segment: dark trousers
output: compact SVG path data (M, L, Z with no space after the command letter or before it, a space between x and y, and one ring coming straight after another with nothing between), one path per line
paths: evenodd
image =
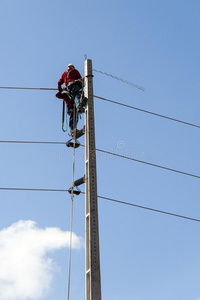
M72 108L68 109L68 114L70 118L69 121L69 126L71 130L75 128L77 128L78 118L78 114L75 104Z
M75 128L76 128L78 121L78 115L79 115L77 111L76 107L73 103L73 106L69 108L68 107L68 112L67 112L70 118L69 121L69 126L71 130ZM67 103L71 100L70 99L67 94L68 93L57 92L55 96L60 99L63 99L64 102ZM74 117L75 115L75 119Z

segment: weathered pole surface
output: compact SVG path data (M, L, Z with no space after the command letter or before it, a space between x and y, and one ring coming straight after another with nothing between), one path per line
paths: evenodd
M100 266L99 243L98 216L97 189L96 161L95 138L94 112L93 95L93 83L92 64L92 60L86 59L84 66L84 75L85 95L88 99L85 110L85 177L85 181L86 195L85 199L86 227L86 250L86 300L101 300L101 289Z

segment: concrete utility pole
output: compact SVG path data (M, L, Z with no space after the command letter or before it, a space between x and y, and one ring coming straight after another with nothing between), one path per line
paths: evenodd
M85 176L86 198L85 196L86 230L86 300L101 300L101 289L100 266L99 243L98 216L97 191L96 161L95 142L94 110L93 99L93 85L92 64L92 60L88 59L84 63L85 89L85 95L88 99L85 110Z

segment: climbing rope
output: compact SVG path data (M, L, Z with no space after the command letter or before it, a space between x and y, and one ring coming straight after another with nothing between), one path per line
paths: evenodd
M73 159L72 178L71 197L71 212L70 231L70 236L69 255L69 262L68 281L68 287L67 300L69 300L70 296L70 290L71 272L71 266L72 240L72 235L73 229L72 231L73 225L73 208L74 190L74 182L75 164L75 158L76 140L76 131L78 114L78 110L76 107L75 101L74 100L73 113L73 125L74 133L73 137L74 141L73 146ZM66 129L64 128L65 110L65 104L63 100L63 105L62 124L62 129L65 133L67 130L67 112L66 115ZM82 97L83 95L83 81L82 83Z
M73 116L73 128L75 129L74 138L73 155L73 161L72 176L72 180L71 197L71 214L70 231L70 246L69 261L69 265L68 282L68 293L67 300L69 300L70 294L70 289L71 271L71 259L72 241L72 234L73 216L73 207L74 189L74 182L75 164L75 150L76 136L77 118L77 110L75 105L74 103Z
M67 300L69 300L70 288L71 271L71 256L72 240L72 231L73 215L73 199L74 195L73 192L73 188L72 186L71 195L71 215L70 230L70 246L69 261L69 266L68 281L68 293Z

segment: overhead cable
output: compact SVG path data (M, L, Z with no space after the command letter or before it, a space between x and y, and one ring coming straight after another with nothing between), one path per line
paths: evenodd
M144 87L138 85L123 79L118 77L111 74L109 74L105 72L100 71L95 69L92 70L98 73L100 73L109 77L112 77L113 79L117 79L117 80L132 86L138 89L143 91L143 92L145 91Z
M133 106L127 105L123 103L111 100L101 97L97 96L94 95L95 98L100 99L104 101L110 102L115 104L119 105L132 109L136 110L153 115L167 119L173 121L181 123L187 125L192 126L198 128L200 128L200 125L198 125L187 122L177 119L169 117L164 115L158 114L153 112L138 108Z
M142 109L132 106L119 102L94 95L95 98L115 104L119 105L132 109L136 110L153 115L159 117L167 119L173 121L181 123L186 125L191 126L198 128L200 128L200 125L198 125L184 121L170 117L156 113ZM48 91L54 90L58 90L55 88L37 88L19 87L0 87L0 89L6 89L31 90L50 90Z
M195 175L190 173L188 173L174 169L170 168L155 164L144 161L143 161L136 159L132 158L122 155L111 152L105 150L97 149L96 147L96 151L102 152L107 154L115 156L126 159L137 162L141 163L155 167L170 171L178 173L185 175L194 177L200 179L200 176L199 175Z
M41 88L27 87L0 87L0 89L11 89L26 90L47 90L51 91L52 90L59 90L56 88Z
M159 213L160 213L172 216L182 218L193 221L200 222L200 219L190 218L192 217L185 216L178 214L176 214L169 212L164 211L151 208L139 205L138 205L131 203L118 200L114 199L101 196L96 196L99 198L110 201L117 203L131 206L136 207L138 208L147 210L152 211Z
M66 145L66 142L54 142L48 141L50 142L46 141L0 141L0 143L9 143L24 144L58 144L63 145L61 144L65 145L64 144Z
M31 191L46 192L69 192L69 190L63 189L55 189L39 188L8 188L0 187L0 190L18 191Z
M190 217L183 215L173 213L165 211L152 208L135 204L134 203L126 202L102 196L96 196L101 199L117 203L134 207L151 211L159 213L176 217L186 219L191 221L200 222L200 219L198 219ZM49 192L69 192L69 190L61 189L36 189L30 188L32 189L26 188L6 188L0 187L0 190L19 191L30 191ZM85 192L81 192L81 194L85 194Z
M108 151L101 149L96 148L95 150L106 154L111 155L125 159L126 159L140 163L163 169L166 170L184 175L189 176L200 179L200 176L175 169L159 165L144 161L133 158L119 154ZM37 144L59 144L63 145L67 143L65 142L50 142L28 141L0 141L0 143L13 143L32 144L30 143ZM80 144L81 147L85 147L85 146Z

